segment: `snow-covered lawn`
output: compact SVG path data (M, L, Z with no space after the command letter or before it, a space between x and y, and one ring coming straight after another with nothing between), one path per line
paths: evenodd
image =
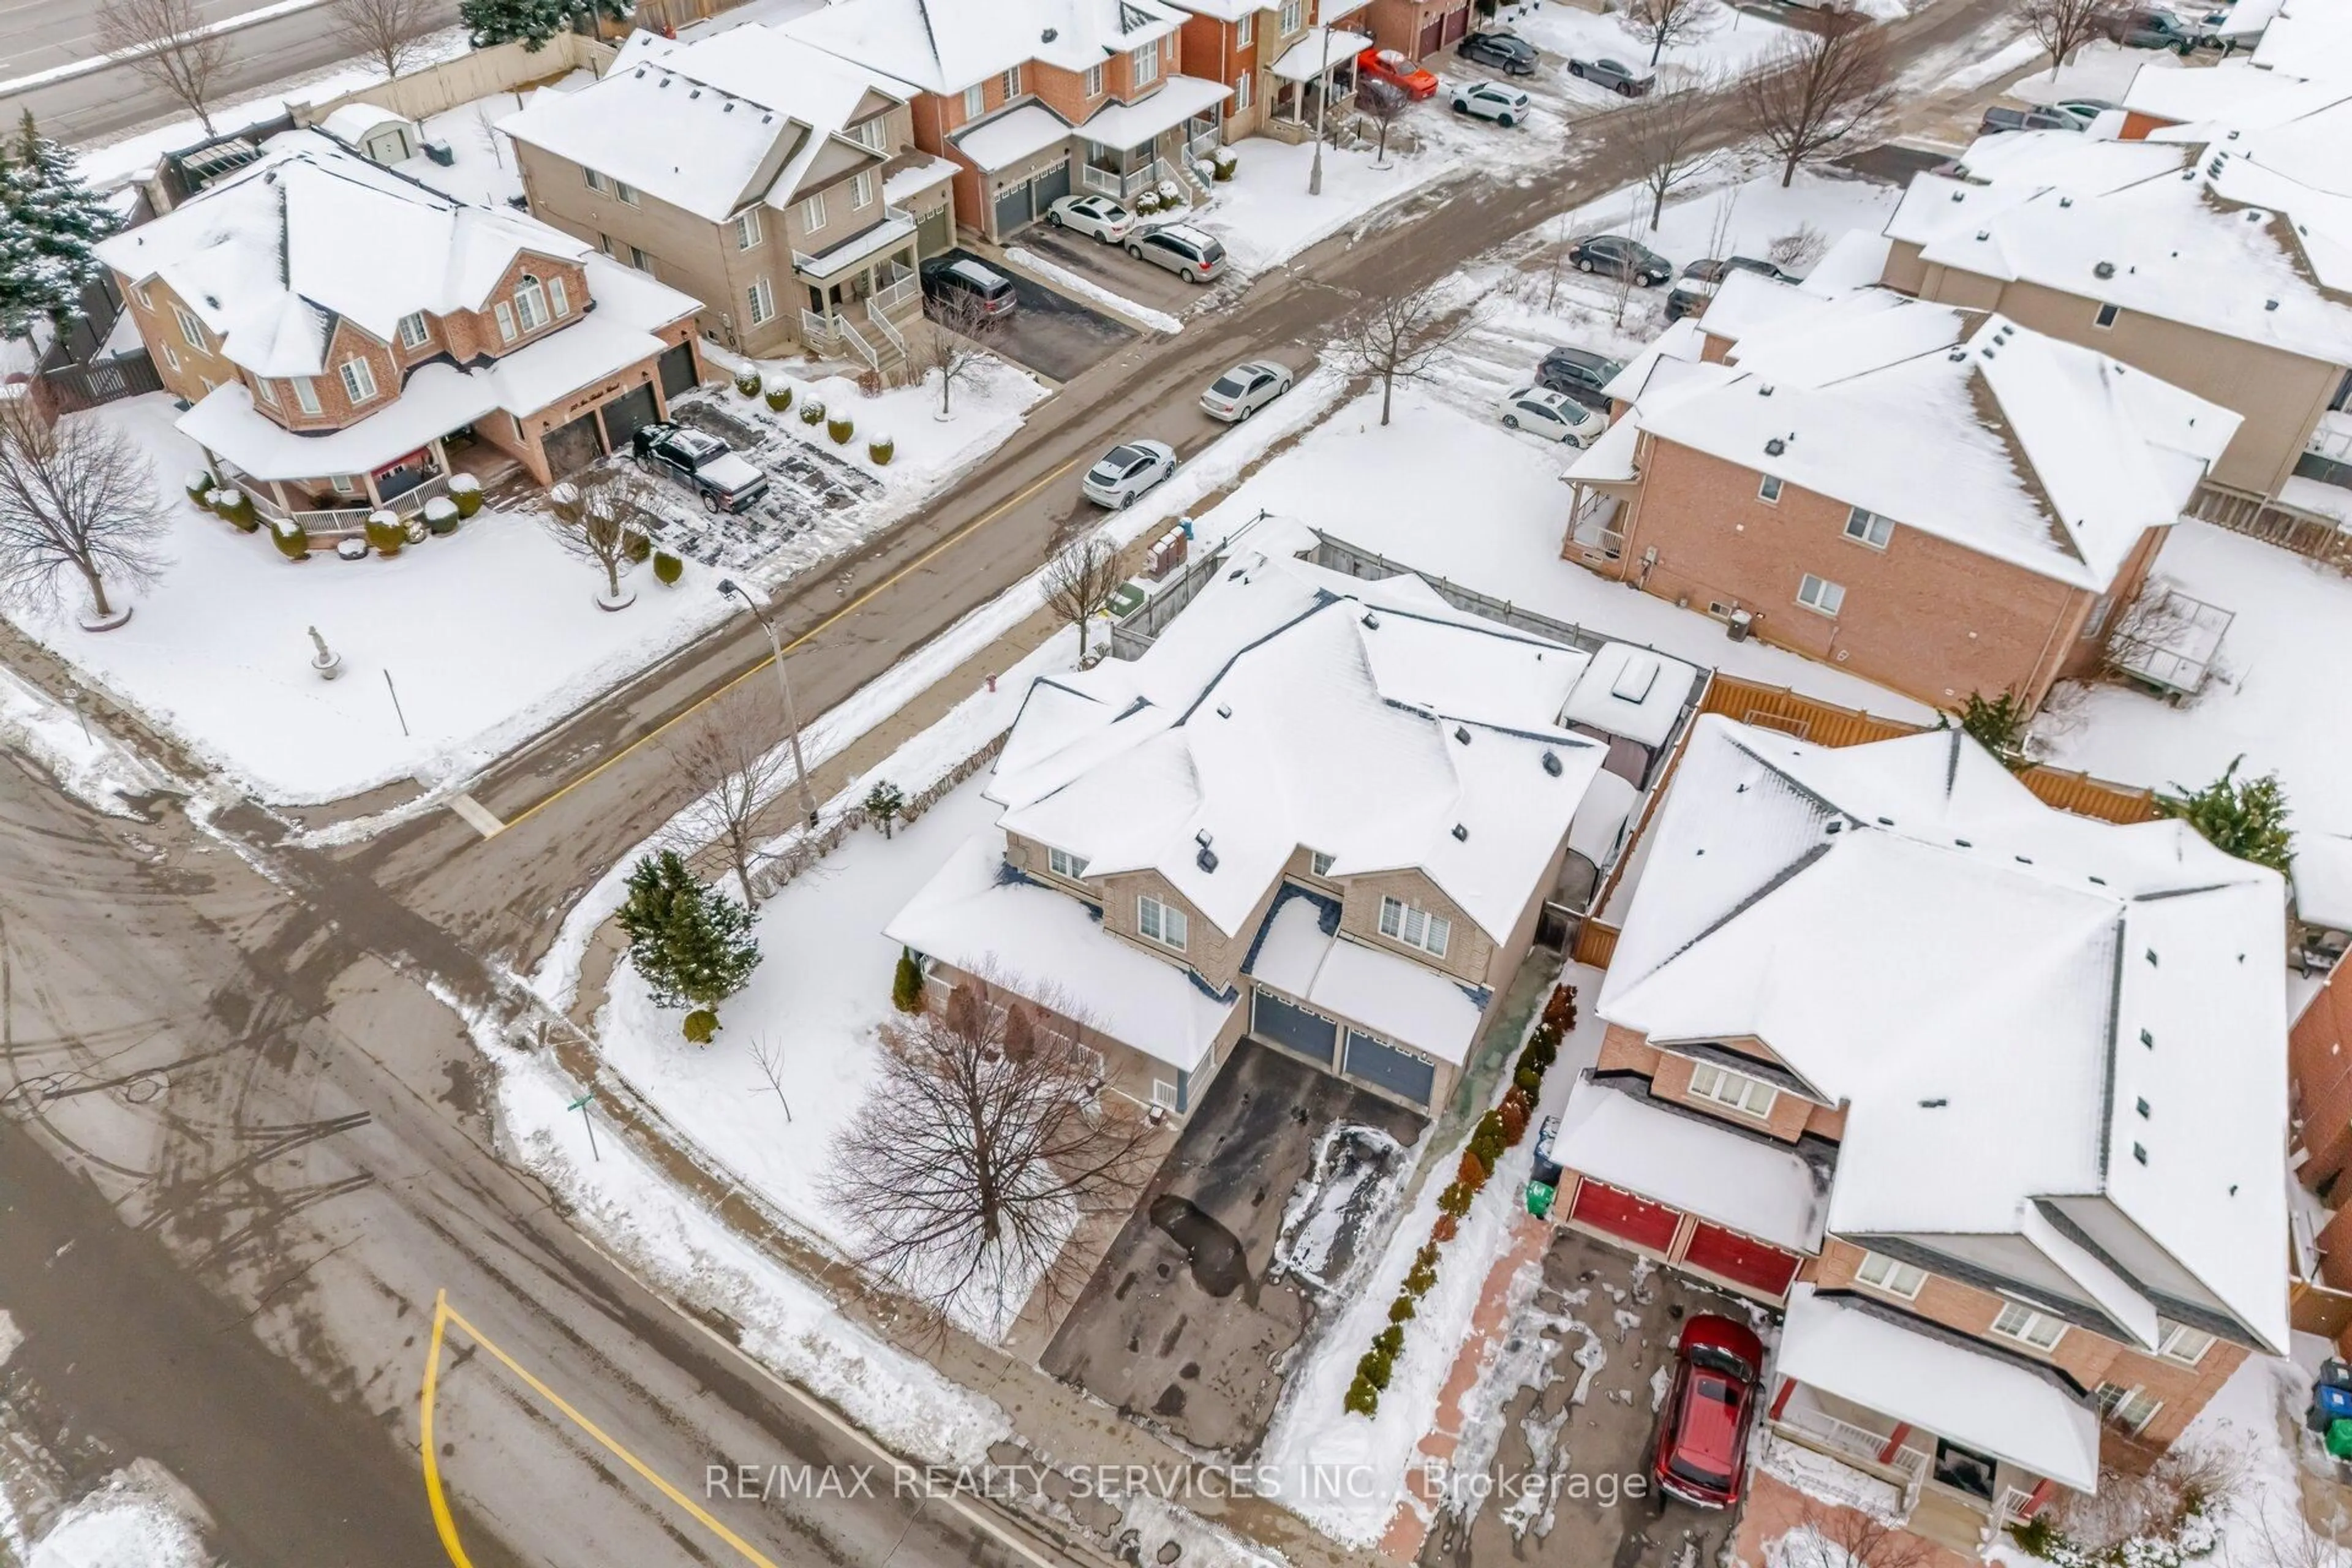
M1627 30L1619 13L1599 14L1555 0L1550 5L1505 6L1494 24L1516 33L1550 57L1543 69L1557 73L1559 86L1579 100L1597 106L1620 104L1615 95L1567 74L1570 58L1612 58L1642 71L1650 71L1651 46ZM1707 76L1729 77L1751 68L1792 33L1781 24L1713 0L1702 0L1700 32L1667 47L1655 68L1660 89L1672 89Z
M2151 592L2168 583L2187 595L2236 614L2220 646L2214 671L2201 693L2177 708L2139 691L2108 685L2062 689L2033 731L2045 760L2117 781L2158 786L2200 787L2243 754L2242 776L2276 770L2284 784L2297 834L2352 832L2352 690L2333 668L2329 653L2352 620L2352 579L2281 549L2198 521L2177 523L2158 558Z
M1232 180L1213 185L1213 200L1194 209L1184 220L1215 235L1224 245L1234 268L1246 274L1275 267L1326 238L1371 217L1378 210L1464 165L1464 157L1453 139L1433 137L1420 153L1406 155L1392 149L1383 164L1373 150L1325 147L1321 194L1307 195L1313 144L1290 145L1267 137L1250 137L1233 145L1237 165ZM1427 103L1415 111L1415 123L1431 131L1448 130L1442 108Z

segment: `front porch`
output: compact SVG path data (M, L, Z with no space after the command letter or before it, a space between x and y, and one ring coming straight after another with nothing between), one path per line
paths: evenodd
M1129 201L1163 183L1174 185L1191 200L1205 196L1208 190L1191 165L1222 142L1221 110L1232 90L1220 83L1177 76L1149 97L1134 103L1109 103L1077 129L1086 141L1078 172L1081 184L1087 191Z
M1354 103L1355 61L1360 51L1372 46L1372 39L1362 33L1317 26L1282 54L1270 69L1275 83L1268 102L1266 134L1293 144L1311 139L1317 131L1318 100L1326 124L1333 122Z
M906 363L909 352L903 329L922 312L913 215L897 207L885 207L885 219L872 229L820 256L793 252L794 275L807 294L799 313L800 337L809 347L831 353L853 353L877 372Z

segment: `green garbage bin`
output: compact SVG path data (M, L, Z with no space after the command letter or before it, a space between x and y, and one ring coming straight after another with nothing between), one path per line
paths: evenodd
M1556 1190L1552 1185L1531 1180L1525 1184L1525 1205L1530 1215L1539 1218L1547 1217L1556 1197ZM2339 1424L2352 1426L2352 1421Z
M2352 1418L2337 1418L2330 1423L2325 1440L2327 1452L2333 1457L2340 1458L2352 1458Z

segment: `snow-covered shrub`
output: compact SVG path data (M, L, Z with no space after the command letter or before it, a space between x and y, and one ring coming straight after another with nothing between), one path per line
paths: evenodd
M667 551L657 551L654 557L654 574L658 582L666 586L674 586L682 577L683 565L681 558Z
M207 510L212 508L210 494L218 482L212 474L203 470L194 470L187 474L184 481L185 491L194 503Z
M439 536L446 536L455 532L459 525L460 514L456 501L445 496L433 498L426 502L423 510L424 519L429 533Z
M2141 1476L2103 1470L2095 1494L2070 1494L2010 1533L2020 1547L2060 1568L2176 1568L2212 1555L2220 1542L2218 1521L2242 1487L2245 1462L2236 1453L2206 1445L2183 1445L2169 1450Z
M238 489L227 488L214 491L214 509L218 516L246 532L257 531L260 524L250 498Z
M396 515L389 510L378 510L369 515L363 525L363 533L369 544L379 553L388 557L397 555L407 542L406 532Z
M765 403L772 412L782 413L789 409L793 400L793 391L790 384L780 383L766 389Z
M814 426L824 422L826 415L825 405L820 400L811 396L801 404L800 418L804 425Z
M451 477L448 487L448 494L457 506L458 516L462 519L471 519L478 512L483 503L479 479L472 474L460 473Z
M282 555L288 559L299 563L308 559L308 536L299 525L287 521L274 524L271 530L273 542Z
M735 378L735 384L740 394L746 397L758 395L762 388L762 378L757 371L747 369L738 373Z
M1231 181L1234 176L1237 167L1237 156L1231 148L1220 146L1212 153L1210 160L1214 180L1221 183Z
M835 445L845 445L856 432L853 418L846 415L835 415L829 416L826 422L827 434Z
M888 466L895 454L895 442L889 434L869 434L867 447L869 458L878 466Z

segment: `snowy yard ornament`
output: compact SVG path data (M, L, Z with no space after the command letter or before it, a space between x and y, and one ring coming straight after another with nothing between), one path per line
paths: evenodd
M316 651L310 660L310 668L323 680L332 681L340 675L342 662L340 655L331 651L316 626L306 628Z

